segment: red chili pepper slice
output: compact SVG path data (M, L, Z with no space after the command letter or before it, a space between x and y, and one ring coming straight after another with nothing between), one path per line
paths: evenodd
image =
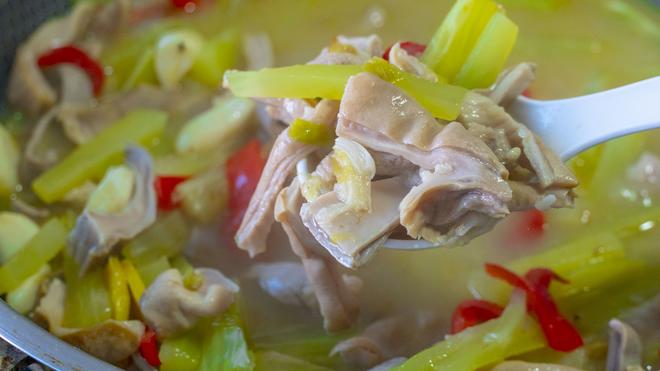
M499 265L493 264L486 264L486 272L493 277L503 280L515 287L525 290L527 298L528 311L534 314L541 327L549 346L555 350L565 352L573 351L583 345L582 337L577 330L567 319L562 316L548 290L552 279L564 283L569 283L551 270L544 268L532 269L526 273L524 278L509 270Z
M404 41L400 43L401 48L410 54L416 57L420 57L424 52L426 48L426 45L410 41ZM393 45L388 47L384 53L383 56L384 59L389 61L389 57L390 51Z
M178 203L173 200L173 194L177 186L189 178L186 176L157 176L155 180L155 188L157 196L159 209L164 210L171 210L176 208L179 206Z
M253 139L229 158L226 163L226 171L229 187L229 203L228 207L229 211L228 230L232 234L236 232L242 221L243 217L258 183L263 169L265 165L265 161L261 154L261 144L257 139Z
M480 324L489 320L497 318L501 315L503 308L497 304L483 300L466 300L459 304L453 313L451 321L451 334L455 334L460 332L467 328Z
M139 346L140 354L151 366L156 367L160 366L161 364L158 353L158 345L157 341L156 334L153 330L147 327L142 338Z
M171 3L175 8L180 9L187 9L185 8L190 5L187 4L193 4L191 5L197 7L195 6L199 5L200 0L171 0Z
M95 97L101 93L103 86L105 77L103 69L100 63L93 59L84 51L72 45L67 45L61 47L55 48L39 56L37 63L39 67L44 68L50 67L61 64L72 64L77 66L86 72L91 81Z
M530 88L526 88L522 93L522 95L529 98L533 98L533 96L532 92Z

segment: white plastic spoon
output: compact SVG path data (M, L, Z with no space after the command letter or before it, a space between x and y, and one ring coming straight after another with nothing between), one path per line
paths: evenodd
M600 143L625 135L652 129L660 128L660 76L599 93L566 99L541 101L520 96L507 108L507 112L520 122L525 124L565 161L583 151ZM392 249L415 250L435 247L432 243L422 240L404 240L388 239L383 246Z

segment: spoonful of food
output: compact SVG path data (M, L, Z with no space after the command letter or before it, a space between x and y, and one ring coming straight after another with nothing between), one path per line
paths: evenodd
M546 101L531 99L521 95L514 99L507 107L507 112L519 122L523 123L537 135L565 162L579 153L600 143L622 136L642 131L660 128L660 76L598 93L572 98ZM433 243L422 240L408 240L388 239L383 246L392 249L415 250L436 247Z

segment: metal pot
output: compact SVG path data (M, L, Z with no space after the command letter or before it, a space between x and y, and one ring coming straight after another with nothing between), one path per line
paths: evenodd
M0 338L42 363L57 370L69 371L92 370L98 371L113 370L119 369L102 361L57 338L27 318L17 313L7 306L5 302L0 299ZM54 16L64 14L69 8L72 0L0 0L0 111L4 105L9 73L12 65L16 47L28 37L44 21Z

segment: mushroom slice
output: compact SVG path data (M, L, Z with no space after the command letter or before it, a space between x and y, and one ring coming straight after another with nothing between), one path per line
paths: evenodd
M81 267L81 274L110 254L114 246L121 240L131 239L151 225L156 220L156 194L153 186L154 180L152 159L144 149L134 146L129 146L126 150L126 162L134 173L136 181L131 199L121 212L109 214L100 214L87 208L83 212L78 218L75 227L69 237L69 244L73 255Z
M83 329L62 327L62 322L64 314L66 291L66 286L62 281L56 278L50 284L46 294L41 300L35 311L36 315L44 319L48 324L50 332L71 344L109 363L118 364L125 360L137 351L145 329L144 324L137 320L124 321L108 320L88 328Z
M190 276L183 277L177 269L170 269L160 274L145 292L140 301L140 307L146 323L155 330L160 338L170 337L193 327L200 318L217 316L225 311L234 301L234 294L239 291L238 285L226 277L220 272L214 269L202 268L194 270Z
M640 338L636 331L629 325L624 322L617 319L612 319L609 323L609 338L606 371L621 371L634 370L638 368L641 370L643 348Z

